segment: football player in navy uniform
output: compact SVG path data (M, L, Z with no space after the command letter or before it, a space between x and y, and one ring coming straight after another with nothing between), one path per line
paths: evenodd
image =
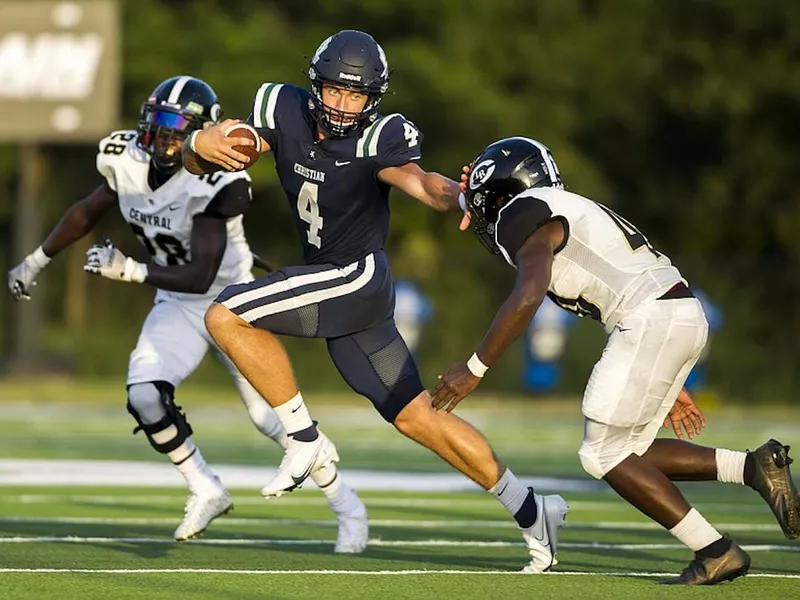
M9 288L17 299L27 297L37 275L54 256L91 231L106 212L118 208L152 258L148 265L127 257L110 242L91 247L84 270L113 280L149 284L156 289L155 300L130 359L127 380L128 411L155 451L168 457L185 479L190 491L183 520L173 534L179 542L199 535L212 520L232 509L232 499L193 442L192 427L174 397L177 386L196 369L213 343L204 326L203 315L218 293L229 285L252 281L253 256L244 234L243 215L252 201L249 174L224 172L198 178L181 169L180 148L190 133L218 122L221 110L217 97L208 83L185 75L162 81L143 105L137 131L117 131L100 141L96 163L103 182L88 196L71 207L40 247L9 273ZM340 523L335 552L356 553L364 550L367 539L367 518L362 501L345 485L332 464L311 473L312 479L322 488ZM274 412L226 357L221 356L257 429L284 447L289 441Z
M526 329L546 294L560 307L601 322L609 336L608 343L593 370L583 396L584 438L578 455L588 474L606 481L624 499L665 528L697 554L680 576L663 582L673 584L712 584L746 574L751 560L739 546L712 526L686 500L672 481L717 481L750 486L764 498L787 538L800 538L800 503L790 470L789 448L772 439L751 453L703 447L682 440L655 439L660 427L671 425L680 439L682 426L691 438L705 426L704 418L682 386L705 345L708 327L702 308L678 270L630 222L599 203L565 190L551 153L543 144L525 137L499 140L482 151L462 177L474 233L492 252L502 255L518 272L514 288L494 319L478 349L468 361L455 364L442 375L434 393L434 407L449 412L477 386L485 372Z
M380 115L378 109L389 83L389 68L383 49L365 32L346 30L329 37L319 46L308 67L310 89L270 82L258 88L249 122L261 136L262 151L271 151L304 248L305 265L289 267L250 283L227 287L206 314L206 324L213 338L275 410L291 439L283 469L261 491L266 496L276 496L299 487L314 468L338 459L335 448L314 424L300 394L287 353L276 335L324 338L335 366L353 390L369 399L382 416L402 433L433 451L454 467L496 496L518 523L532 558L525 572L540 573L555 564L556 535L568 508L560 496L543 497L526 488L495 456L489 443L475 428L453 415L434 411L415 364L393 321L394 285L383 247L389 227L389 193L393 186L434 209L444 211L464 209L458 182L419 167L423 136L417 126L399 114ZM226 138L224 133L233 120L193 135L183 149L185 168L198 175L218 169L237 170L247 166L247 157L232 147L254 144L244 137Z

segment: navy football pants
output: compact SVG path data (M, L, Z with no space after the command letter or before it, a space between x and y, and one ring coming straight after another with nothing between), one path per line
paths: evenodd
M328 264L287 267L252 282L228 286L215 300L254 326L281 335L326 339L329 354L343 378L354 391L368 398L386 421L393 422L402 409L424 390L416 365L394 322L394 287L387 259L383 252L376 252L344 267Z

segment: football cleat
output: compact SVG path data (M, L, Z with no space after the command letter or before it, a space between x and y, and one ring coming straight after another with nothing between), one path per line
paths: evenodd
M338 516L338 532L337 539L334 550L335 553L346 554L358 554L363 552L367 548L369 530L368 521L368 515L366 509L362 503L359 509L349 514L343 514Z
M320 431L316 440L309 442L301 442L290 438L289 444L284 457L279 466L277 474L261 490L262 495L268 498L281 496L286 493L299 489L313 472L329 464L340 460L337 449L331 441Z
M713 585L725 581L731 581L748 573L751 561L749 555L740 548L735 542L731 542L731 548L719 558L702 557L696 554L694 560L677 577L659 582L668 585Z
M530 563L522 569L522 573L535 574L544 573L556 564L558 529L564 525L569 506L560 495L554 495L542 496L534 494L537 506L538 517L535 523L530 527L521 529L523 537L532 559Z
M790 447L783 445L775 439L771 439L763 445L750 453L753 457L755 470L752 487L758 492L771 508L785 536L789 539L795 539L800 537L800 497L794 484L789 466L793 462L788 454Z
M184 541L198 536L203 533L210 523L218 517L226 514L232 510L233 506L232 498L224 488L220 487L215 489L211 488L207 491L190 494L185 506L185 515L183 520L174 532L175 541Z

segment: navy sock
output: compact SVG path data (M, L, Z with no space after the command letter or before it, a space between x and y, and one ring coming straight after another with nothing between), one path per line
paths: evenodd
M520 527L525 528L531 527L536 521L538 514L537 507L533 491L529 488L529 492L522 505L514 517Z

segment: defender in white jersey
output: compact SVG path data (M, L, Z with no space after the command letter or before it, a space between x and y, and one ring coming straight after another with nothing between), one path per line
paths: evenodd
M792 540L800 536L800 504L789 468L788 447L772 439L753 452L706 448L683 441L682 425L691 439L705 426L704 418L682 386L705 345L708 327L703 310L677 269L626 219L585 197L565 191L551 153L543 144L526 138L506 138L487 147L464 172L462 181L474 233L492 252L500 254L518 271L515 287L495 317L478 350L467 361L448 368L434 391L434 407L449 412L477 386L485 372L526 329L546 293L563 308L600 321L610 338L589 379L582 405L586 428L579 454L584 469L593 477L605 479L624 499L667 529L697 554L680 576L663 583L712 584L747 574L751 558L727 537L717 532L686 500L671 480L715 480L747 485L760 493L772 510L785 535ZM671 425L680 440L655 439L661 424Z
M109 242L91 247L84 270L115 280L150 284L156 288L155 305L147 317L128 366L128 410L138 424L134 432L142 430L155 450L168 456L185 478L190 491L183 522L175 530L175 540L183 541L201 533L213 519L232 509L232 499L192 441L192 429L180 407L174 403L174 389L197 368L209 347L216 348L204 325L203 314L220 291L229 285L252 281L253 256L244 235L243 214L251 202L250 176L245 172L220 172L198 178L181 168L180 149L184 139L193 131L218 122L221 111L215 92L204 82L190 77L173 77L158 86L143 107L137 131L117 131L100 141L96 165L105 182L86 198L72 206L42 245L9 274L9 287L16 298L26 297L38 273L56 254L92 230L101 217L116 205L153 260L146 265L127 257ZM356 553L364 550L368 533L366 508L339 476L335 463L329 460L310 475L326 495L340 522L336 552ZM286 449L289 441L275 413L226 357L218 353L228 368L255 427ZM330 455L339 460L332 443Z

